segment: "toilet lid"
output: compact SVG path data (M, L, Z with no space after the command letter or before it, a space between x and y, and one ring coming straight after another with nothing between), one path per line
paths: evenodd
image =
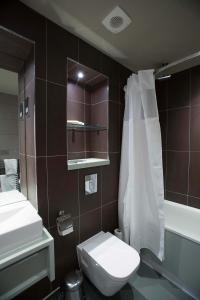
M98 264L112 277L116 279L124 279L127 277L129 277L134 270L136 270L140 262L140 258L138 252L134 249L113 235L109 233L105 233L104 236L103 243L102 241L89 249L86 250L89 256L91 256L95 261Z

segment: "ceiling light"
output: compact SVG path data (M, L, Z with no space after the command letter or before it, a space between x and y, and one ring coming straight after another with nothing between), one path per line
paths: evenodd
M84 73L80 71L79 71L77 75L78 78L81 79L84 77Z

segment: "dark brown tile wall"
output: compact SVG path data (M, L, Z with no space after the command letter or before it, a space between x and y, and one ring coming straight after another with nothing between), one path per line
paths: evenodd
M156 80L156 88L160 121L161 129L163 152L163 156L165 192L165 198L172 201L183 204L195 207L196 208L200 208L200 187L199 183L200 173L200 67L196 67L173 75L170 79L161 81Z
M2 2L0 12L0 25L25 37L35 42L35 107L36 155L28 162L31 166L35 160L37 168L37 178L31 178L32 174L28 175L30 184L35 185L37 179L38 208L45 225L54 237L55 243L56 281L51 284L45 279L17 297L17 299L32 299L37 300L41 299L62 282L65 273L77 265L76 252L76 244L103 229L112 231L117 225L117 207L118 177L120 158L120 147L124 101L123 87L131 72L110 58L81 40L25 6L19 1L9 0ZM108 166L76 171L67 171L66 115L66 62L67 56L108 76L109 80L109 155L112 163ZM71 213L74 220L74 233L63 237L58 236L56 229L56 216L61 209L67 213ZM83 190L84 176L93 172L98 174L98 192L91 197L85 195ZM194 199L190 199L190 203L194 203Z

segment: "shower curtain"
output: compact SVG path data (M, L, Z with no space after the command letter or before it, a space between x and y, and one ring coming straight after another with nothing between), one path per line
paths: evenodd
M134 74L128 79L125 89L125 109L123 127L122 147L120 172L119 191L119 226L122 231L124 241L128 243L138 251L143 248L148 248L162 261L164 254L164 214L163 210L164 202L163 174L162 163L162 156L161 137L156 97L153 70L138 71L138 75Z

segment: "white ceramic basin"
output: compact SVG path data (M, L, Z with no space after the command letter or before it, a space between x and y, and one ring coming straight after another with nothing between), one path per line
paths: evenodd
M15 249L22 246L27 243L34 241L42 237L42 220L35 209L28 200L23 200L25 201L20 201L13 203L5 205L0 205L0 256L4 253Z

